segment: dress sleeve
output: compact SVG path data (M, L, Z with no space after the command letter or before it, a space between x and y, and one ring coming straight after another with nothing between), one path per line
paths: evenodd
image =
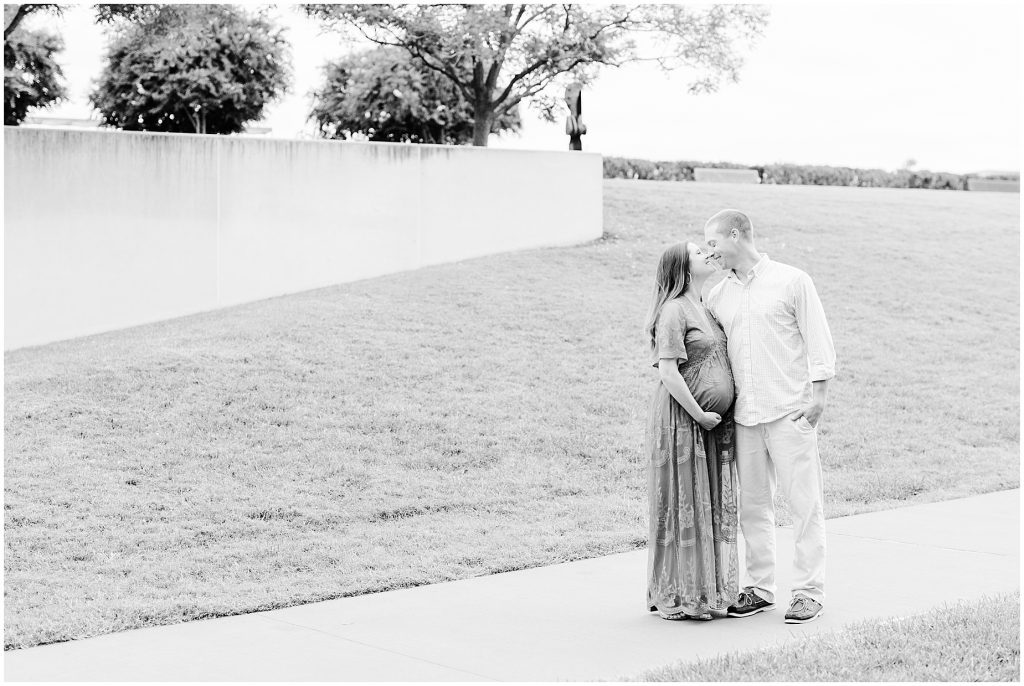
M658 319L656 334L656 350L658 359L677 358L684 362L687 358L685 343L686 319L682 307L673 302L668 302L663 307Z
M712 288L705 299L705 308L706 310L717 324L722 325L717 312L719 299L721 294L724 282L724 278Z

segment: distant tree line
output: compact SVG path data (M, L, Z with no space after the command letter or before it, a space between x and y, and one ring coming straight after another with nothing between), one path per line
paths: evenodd
M639 61L656 61L665 70L685 68L691 92L713 92L722 81L738 81L742 50L763 33L768 11L761 5L677 5L489 4L447 5L313 4L294 7L339 36L339 40L362 39L369 48L327 64L309 116L323 137L383 141L486 145L490 134L519 130L521 104L531 103L547 121L555 121L561 86L570 81L592 83L601 66L617 66ZM229 4L93 4L95 20L111 32L101 76L89 97L105 126L129 130L231 135L264 117L266 107L288 91L290 72L287 41L265 11ZM66 97L61 70L54 57L63 47L58 36L25 28L24 19L39 13L61 14L67 5L5 4L5 125L19 125L33 108L45 108ZM649 52L639 49L636 36L648 36Z
M814 165L776 164L753 166L732 163L681 161L652 161L640 159L616 157L604 157L604 178L618 178L647 180L694 181L694 168L718 168L751 169L757 171L762 184L816 185L966 190L969 175L902 169L895 171ZM987 175L985 178L1019 180L1019 174Z

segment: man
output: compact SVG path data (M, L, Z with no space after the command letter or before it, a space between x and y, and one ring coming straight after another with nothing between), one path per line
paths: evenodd
M791 508L795 543L795 575L791 603L784 619L788 623L805 623L817 619L823 612L826 544L821 469L816 430L826 403L828 380L835 376L835 355L832 339L818 295L808 274L796 268L771 260L756 250L751 220L740 211L722 210L706 222L705 237L711 254L729 273L708 295L707 305L728 336L728 353L735 380L736 459L740 486L740 526L745 542L747 583L736 604L727 610L730 617L746 617L775 608L775 520L774 501L777 479Z

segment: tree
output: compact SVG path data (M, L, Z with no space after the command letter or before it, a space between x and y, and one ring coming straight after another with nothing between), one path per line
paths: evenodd
M95 4L94 9L97 23L110 25L122 22L138 23L160 21L161 15L170 17L174 15L163 15L161 5L155 4L122 4Z
M56 4L4 4L5 30L4 34L5 40L16 30L23 20L33 13L44 12L49 12L58 15L62 14L65 6Z
M555 100L542 92L564 74L585 84L593 80L600 65L617 66L638 61L656 61L665 69L687 67L695 71L690 87L692 92L713 91L723 77L736 81L742 61L733 45L759 36L766 20L766 10L759 6L729 5L701 6L671 5L442 5L304 4L305 13L340 31L353 30L377 45L401 48L425 67L448 79L473 106L474 128L473 145L485 146L494 121L526 100L534 100L546 118L553 121ZM635 36L645 33L648 43L661 47L646 55L637 47Z
M66 89L61 82L63 73L53 56L64 48L63 43L58 36L42 31L33 31L20 28L5 37L4 52L4 125L18 126L23 122L30 108L47 107L67 97Z
M285 92L289 76L285 61L286 43L281 32L262 15L252 18L236 5L181 5L123 6L122 11L107 5L97 7L98 21L115 23L116 33L106 56L107 64L90 99L100 114L104 124L128 130L222 134L242 132L246 123L262 118L265 106Z
M354 136L363 136L372 141L448 144L464 144L473 139L473 106L450 80L412 59L406 51L388 47L380 47L374 50L348 56L327 65L324 85L314 95L314 105L310 117L316 121L321 134L328 138L350 139ZM521 125L517 108L495 120L491 132L518 131Z

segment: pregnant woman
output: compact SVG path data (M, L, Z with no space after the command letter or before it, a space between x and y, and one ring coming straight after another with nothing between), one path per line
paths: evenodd
M704 307L701 295L705 282L719 267L694 243L680 243L667 248L659 262L652 304L645 331L660 378L650 405L646 437L650 526L648 542L648 608L666 619L712 619L711 610L724 610L736 601L738 592L737 525L737 483L733 445L734 429L732 414L734 382L727 354L725 333Z

